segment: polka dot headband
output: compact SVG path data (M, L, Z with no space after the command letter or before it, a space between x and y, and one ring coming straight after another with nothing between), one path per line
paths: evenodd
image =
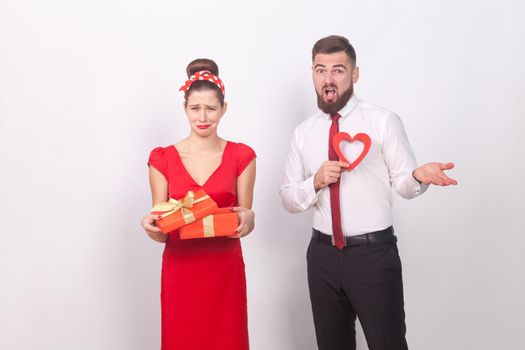
M190 78L186 81L184 85L180 87L179 91L181 91L185 92L190 88L193 83L200 80L201 81L209 81L217 85L224 95L225 93L225 88L223 83L221 79L210 72L205 70L206 71L200 71L190 76Z

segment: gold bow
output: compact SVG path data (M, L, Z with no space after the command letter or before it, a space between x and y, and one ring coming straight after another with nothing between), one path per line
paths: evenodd
M195 221L194 214L189 210L196 204L210 198L208 195L203 196L195 200L195 195L193 191L188 191L186 195L182 200L178 200L170 198L168 202L163 202L158 204L153 207L152 211L168 211L159 216L163 218L170 215L180 210L185 223L188 224Z

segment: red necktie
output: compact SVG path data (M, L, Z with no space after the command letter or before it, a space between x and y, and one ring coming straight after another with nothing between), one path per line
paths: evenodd
M330 199L332 222L332 228L334 240L335 244L338 249L342 250L345 245L341 222L340 195L340 178L338 181L329 185L330 193ZM331 114L332 122L329 133L329 153L328 151L329 160L334 161L332 160L338 161L339 159L332 144L332 140L334 136L339 130L338 120L341 116L337 113L332 115Z

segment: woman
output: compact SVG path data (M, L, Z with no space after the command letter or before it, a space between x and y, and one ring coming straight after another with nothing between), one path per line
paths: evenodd
M169 198L182 199L187 192L202 189L221 207L230 207L238 214L239 222L235 235L226 237L180 240L177 230L165 236L154 224L156 216L150 215L143 218L142 225L151 238L166 245L163 254L161 290L162 318L162 350L224 349L231 350L248 350L246 285L243 257L239 238L248 234L254 229L254 214L252 210L253 190L255 179L255 153L249 146L221 139L217 133L217 127L227 108L224 98L224 86L218 75L218 67L214 61L207 59L197 59L188 64L187 72L189 79L181 89L184 93L184 107L190 126L190 135L175 145L156 148L151 152L148 164L153 204L165 201Z

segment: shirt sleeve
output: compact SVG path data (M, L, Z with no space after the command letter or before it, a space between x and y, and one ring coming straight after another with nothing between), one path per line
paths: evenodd
M318 201L320 191L316 193L314 186L314 175L306 177L304 169L299 141L298 130L296 129L292 139L290 148L285 168L285 172L281 184L279 193L281 197L283 207L289 212L294 213L305 211L314 205Z
M246 168L252 161L252 160L256 158L256 154L254 150L250 147L247 145L240 143L238 144L237 155L237 176L241 175Z
M415 156L410 146L402 121L397 115L392 113L388 115L385 121L385 131L383 149L385 161L389 171L390 181L398 194L407 199L413 198L425 192L428 186L420 183L411 175L417 166Z
M165 151L166 150L162 147L157 147L151 151L148 162L148 165L153 167L157 170L163 175L167 178L167 161Z

